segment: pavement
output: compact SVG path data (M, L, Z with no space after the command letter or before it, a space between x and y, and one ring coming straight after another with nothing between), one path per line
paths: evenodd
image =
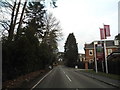
M77 69L76 72L77 72L84 75L92 78L100 81L113 86L117 88L120 88L120 80L118 80L112 79L107 77L94 74L87 72L85 72L79 69Z

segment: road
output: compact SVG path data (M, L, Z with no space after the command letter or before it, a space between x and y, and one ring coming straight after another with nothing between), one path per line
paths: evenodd
M84 74L81 74L75 71L75 69L70 68L63 66L58 66L56 67L47 74L40 80L39 81L39 82L35 84L32 88L32 89L37 88L114 88L114 87L99 81L83 75Z

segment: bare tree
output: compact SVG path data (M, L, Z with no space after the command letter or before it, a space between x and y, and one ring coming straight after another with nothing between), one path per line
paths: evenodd
M48 13L50 14L47 14L44 20L45 22L45 30L43 38L43 42L45 42L49 44L51 47L52 45L52 47L55 51L57 48L57 41L61 39L62 35L61 30L62 30L60 26L60 22L54 17L52 13Z
M16 22L19 10L20 6L21 0L19 0L18 7L17 8L16 15L14 16L16 5L16 0L14 3L13 9L12 9L11 22L9 32L8 30L9 34L8 39L11 41L13 39L13 35ZM14 18L15 18L15 19L14 20Z
M18 0L16 0L12 2L12 0L11 1L11 2L6 0L6 2L4 1L0 1L1 6L2 4L1 8L1 12L0 12L2 15L3 17L4 15L4 14L8 16L9 17L11 14L11 18L10 19L8 18L6 18L6 22L3 18L0 22L0 25L5 29L3 31L7 30L8 32L8 40L11 41L12 40L14 36L15 28L17 25L18 23L18 28L20 28L20 26L21 26L24 13L25 8L27 3L27 0L24 0L26 1L22 4L21 0L18 1L18 4L17 1ZM23 4L22 14L20 10L20 9ZM6 8L7 10L5 13Z
M2 1L4 0L0 0L0 13L1 17L0 22L1 30L2 28L1 32L4 33L4 31L8 31L10 28L10 26L13 21L10 20L14 18L13 17L9 18L11 14L12 15L14 16L15 9L16 5L16 2L12 2L12 0L9 0L9 2L6 0ZM12 13L12 11L13 11L13 12Z
M17 32L16 37L18 36L20 29L22 23L24 18L23 18L26 5L27 5L28 0L26 0L23 2L20 0L0 0L0 6L1 4L0 9L0 14L2 14L2 16L8 16L5 21L4 18L1 20L0 21L0 25L2 26L3 30L3 32L6 31L8 32L8 40L11 41L14 37L14 32L16 31ZM56 1L55 0L51 0L51 3L49 4L53 5L53 8L58 7L56 5ZM22 11L20 11L21 6L23 6ZM49 18L47 17L47 19L51 19ZM11 18L7 18L10 17L11 16ZM52 28L54 26L53 24ZM16 28L17 26L17 30Z
M27 1L29 0L25 0L25 2L23 6L22 12L20 18L17 30L17 37L19 34L20 28L21 26L24 13L26 5L27 5Z

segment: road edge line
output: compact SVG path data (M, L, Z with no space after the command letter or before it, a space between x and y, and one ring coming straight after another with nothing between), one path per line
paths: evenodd
M50 71L42 78L29 90L32 90L43 80L52 72L52 70Z

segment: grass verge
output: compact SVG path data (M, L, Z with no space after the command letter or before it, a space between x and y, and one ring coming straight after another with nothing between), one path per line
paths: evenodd
M120 80L120 75L112 74L108 73L108 74L101 72L96 73L94 70L82 70L83 72L87 72L93 74L103 76L113 79L118 80Z

